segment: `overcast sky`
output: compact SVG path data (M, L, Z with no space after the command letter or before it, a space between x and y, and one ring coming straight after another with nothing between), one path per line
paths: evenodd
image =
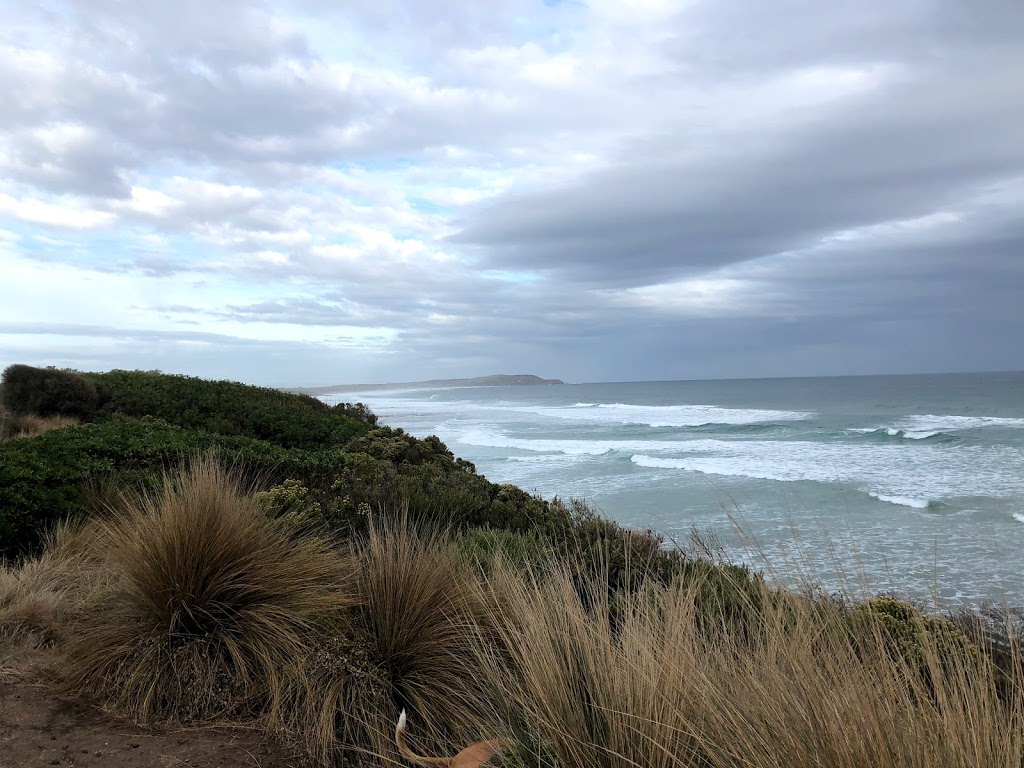
M1019 0L491 0L257 1L251 0L5 0L0 28L0 366L16 361L87 369L150 368L273 385L305 385L527 372L582 381L1023 369L1024 354L1024 3Z

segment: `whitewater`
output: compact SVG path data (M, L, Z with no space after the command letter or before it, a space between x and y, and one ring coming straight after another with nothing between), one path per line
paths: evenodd
M471 461L492 481L513 483L546 496L583 497L623 524L653 529L683 542L692 531L713 532L732 559L747 562L780 580L809 579L829 589L874 593L892 591L949 607L1002 600L1024 606L1024 374L1018 373L582 384L391 391L324 395L325 401L359 400L371 406L383 422L421 436L437 434L455 454Z

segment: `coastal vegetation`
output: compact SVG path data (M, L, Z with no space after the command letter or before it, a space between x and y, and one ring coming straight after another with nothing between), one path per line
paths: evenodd
M453 754L468 743L500 735L511 742L494 765L550 768L832 766L1024 766L1024 669L1019 615L994 609L939 616L887 595L858 602L813 590L785 591L751 571L602 518L580 500L540 499L516 487L491 483L439 441L380 426L366 406L328 407L316 399L232 383L132 371L92 374L14 366L4 371L0 492L0 677L41 680L63 693L87 698L114 715L153 725L244 724L272 736L317 766L402 765L393 741L396 716L407 709L411 744L420 754Z

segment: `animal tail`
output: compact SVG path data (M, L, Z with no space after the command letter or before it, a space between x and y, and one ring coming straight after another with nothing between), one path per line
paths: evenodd
M409 747L405 739L406 713L403 708L397 723L395 735L397 745L402 755L408 760L426 768L450 768L452 763L451 758L434 758L417 755Z

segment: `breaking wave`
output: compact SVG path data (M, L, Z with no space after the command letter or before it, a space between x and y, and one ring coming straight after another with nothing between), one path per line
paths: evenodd
M940 430L912 430L893 427L880 427L876 428L853 428L847 431L879 438L893 438L915 440L927 440L933 438L942 438L949 439L955 437Z
M737 409L706 405L676 405L654 406L617 403L577 403L573 406L557 407L523 407L518 409L552 418L608 424L630 424L654 427L697 427L715 425L751 425L768 423L806 420L813 416L811 412L756 409Z

